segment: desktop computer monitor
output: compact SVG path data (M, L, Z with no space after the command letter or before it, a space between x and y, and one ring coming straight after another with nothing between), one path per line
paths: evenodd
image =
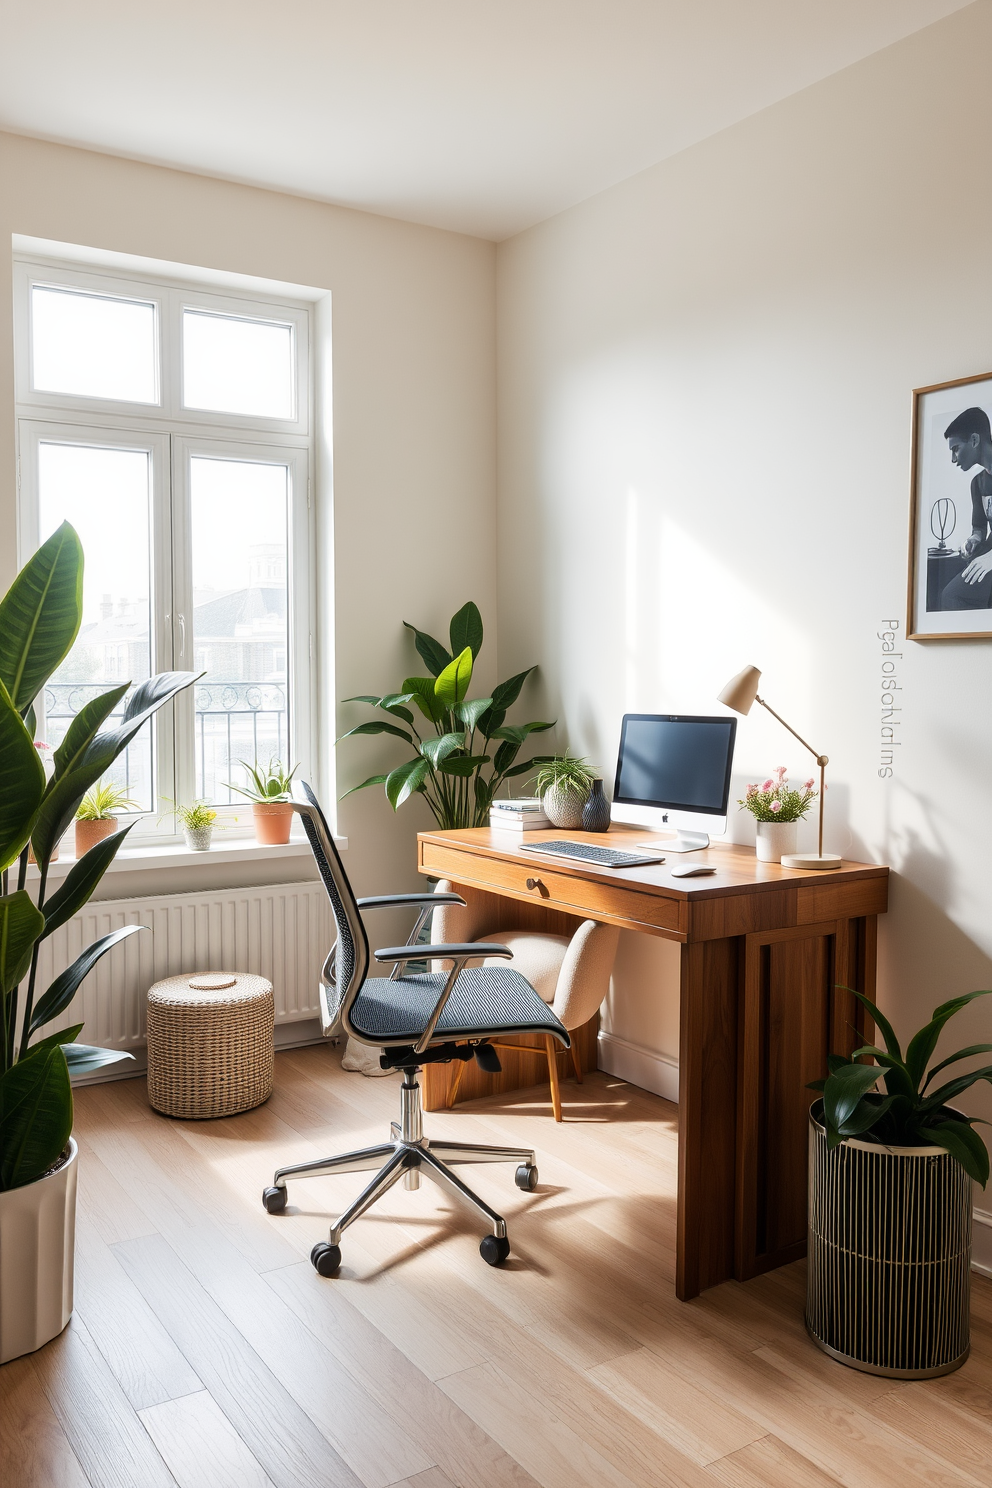
M719 833L725 831L736 730L736 718L676 715L626 714L623 718L612 810L612 820L656 827L663 825L675 826L678 834L674 842L666 840L661 844L667 852L693 852L709 846L709 828Z

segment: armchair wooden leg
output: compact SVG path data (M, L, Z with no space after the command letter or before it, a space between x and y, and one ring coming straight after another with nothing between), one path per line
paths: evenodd
M462 1076L466 1066L464 1062L460 1062L457 1066L446 1100L446 1104L449 1109L453 1108Z
M562 1109L558 1076L556 1044L551 1035L545 1035L545 1043L548 1061L552 1103L555 1122L562 1122Z
M577 1083L581 1084L584 1081L575 1043L573 1042L570 1048L571 1059Z

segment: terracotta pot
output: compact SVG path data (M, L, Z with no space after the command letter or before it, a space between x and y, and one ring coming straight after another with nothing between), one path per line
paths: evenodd
M270 845L285 844L289 842L293 813L292 805L287 802L273 802L269 803L253 802L252 807L256 837L259 844Z
M73 1275L77 1145L70 1138L68 1159L57 1169L34 1182L0 1193L0 1364L37 1350L61 1332L69 1321L73 1306Z
M94 820L76 820L75 825L75 854L77 859L81 858L89 849L118 830L119 823L116 817Z

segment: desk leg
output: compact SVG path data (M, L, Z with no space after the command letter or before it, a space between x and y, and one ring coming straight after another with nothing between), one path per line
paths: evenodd
M685 1301L735 1274L735 1228L739 965L741 952L737 938L682 945L681 982L679 1149L676 1292Z

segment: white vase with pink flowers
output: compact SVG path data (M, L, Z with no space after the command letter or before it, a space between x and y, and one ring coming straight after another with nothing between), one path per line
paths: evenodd
M785 766L778 766L762 784L748 784L745 798L738 800L738 805L752 813L756 821L756 857L761 862L780 863L783 856L795 853L797 849L798 822L805 817L817 794L813 777L806 780L801 787L793 787L789 783Z

